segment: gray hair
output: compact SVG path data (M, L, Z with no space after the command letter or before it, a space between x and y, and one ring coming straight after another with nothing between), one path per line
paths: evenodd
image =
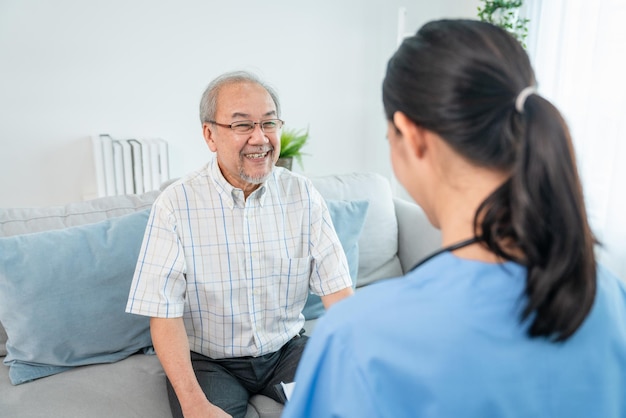
M278 96L273 88L261 80L254 74L244 71L236 71L223 74L216 78L208 85L203 94L200 103L200 119L202 124L216 119L215 118L217 107L217 99L219 91L225 85L240 83L254 83L259 85L265 89L270 95L273 100L276 107L277 117L281 114Z

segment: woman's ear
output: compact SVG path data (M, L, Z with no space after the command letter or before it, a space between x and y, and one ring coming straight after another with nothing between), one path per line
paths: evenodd
M414 156L421 158L423 157L427 147L426 138L426 130L415 123L402 112L396 111L393 116L393 123L399 133L399 135L403 137L406 142L407 146Z

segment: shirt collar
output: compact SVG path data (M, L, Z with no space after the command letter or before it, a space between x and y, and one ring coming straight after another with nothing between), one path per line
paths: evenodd
M243 190L236 188L226 180L221 171L217 162L217 158L213 158L209 163L208 171L210 176L214 182L222 198L228 205L230 209L237 207L244 208L246 202L244 198ZM248 200L256 202L262 207L265 200L267 188L267 181L261 184L260 187L249 195ZM272 177L273 173L269 176Z

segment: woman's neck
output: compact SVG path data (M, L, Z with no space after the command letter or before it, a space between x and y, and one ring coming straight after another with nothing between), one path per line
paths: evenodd
M439 199L436 208L438 222L442 235L442 246L449 246L476 236L480 236L481 231L475 227L476 212L481 205L507 178L506 174L473 167L456 177L456 182L450 182L442 187L442 193L438 193ZM502 262L501 258L479 242L452 252L458 257L487 262L497 263Z

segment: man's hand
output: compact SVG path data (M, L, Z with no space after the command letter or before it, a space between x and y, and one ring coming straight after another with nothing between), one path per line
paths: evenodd
M212 404L205 398L203 402L197 402L192 405L188 408L183 408L183 416L186 418L231 418L233 417L222 410L222 409Z

